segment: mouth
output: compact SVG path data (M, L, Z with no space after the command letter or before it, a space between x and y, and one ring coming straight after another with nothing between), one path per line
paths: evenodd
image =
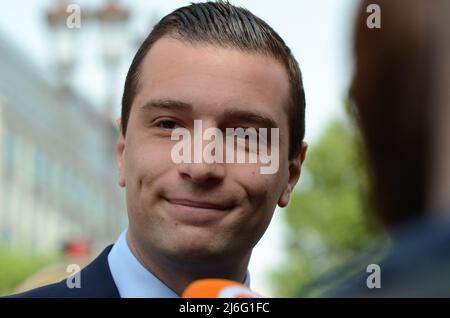
M172 198L162 197L169 213L177 220L182 223L194 225L199 225L220 220L225 216L233 209L233 205L228 203L220 202L203 201L181 198Z

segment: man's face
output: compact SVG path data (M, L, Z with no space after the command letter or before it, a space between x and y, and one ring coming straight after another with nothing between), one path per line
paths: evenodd
M183 261L206 261L249 256L253 247L263 234L269 224L277 204L286 206L289 195L299 176L305 148L296 160L288 162L288 123L286 104L289 94L289 81L284 67L274 59L266 56L202 44L192 45L166 37L158 40L142 62L139 83L139 89L132 105L125 138L121 137L118 143L116 157L119 169L119 183L126 188L127 204L129 219L129 231L141 247L153 254ZM173 128L187 128L193 136L194 120L202 120L203 130L213 127L221 129L243 127L268 128L264 119L271 119L279 129L279 170L274 174L260 174L261 163L187 163L175 164L171 157L172 148L177 142L170 139Z

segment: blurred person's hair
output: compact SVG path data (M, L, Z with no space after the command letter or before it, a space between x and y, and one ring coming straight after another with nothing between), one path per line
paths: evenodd
M439 123L446 105L447 109L450 98L441 99L449 88L449 78L445 81L442 76L442 68L448 68L450 64L449 48L450 34L450 0L417 0L413 1L403 0L364 0L360 7L355 32L355 71L350 94L354 114L361 129L366 147L366 153L371 169L370 173L376 210L382 222L389 227L394 227L424 216L432 203L436 170L439 142L437 132L442 128L450 126L450 122ZM366 22L368 15L366 11L367 6L373 3L379 4L381 11L381 28L368 28Z
M206 44L219 47L237 49L245 52L263 54L274 58L286 68L290 84L290 96L287 102L287 112L289 123L289 159L293 159L298 153L304 137L305 98L300 69L290 50L281 38L269 25L246 9L234 6L226 2L217 2L195 3L176 10L162 18L155 26L139 48L131 64L126 78L122 100L121 129L124 136L125 136L132 103L139 89L140 64L155 42L162 37L168 37L182 41L191 45Z

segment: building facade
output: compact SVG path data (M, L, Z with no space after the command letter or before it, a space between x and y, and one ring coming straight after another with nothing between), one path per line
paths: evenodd
M8 45L4 39L0 39L0 244L14 247L19 246L36 250L59 250L65 242L75 239L85 239L92 243L94 248L113 242L127 223L124 191L118 185L114 157L114 147L118 134L118 130L108 117L97 111L81 98L69 90L53 85L38 72L29 61Z

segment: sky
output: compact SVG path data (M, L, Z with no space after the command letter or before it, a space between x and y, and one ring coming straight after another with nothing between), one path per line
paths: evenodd
M343 105L352 71L351 52L352 27L358 0L230 0L231 3L245 7L264 20L276 30L291 49L301 68L306 98L306 140L312 147L329 120L338 116L344 116ZM45 11L55 0L17 0L15 1L2 1L0 5L0 34L14 47L50 82L54 81L51 36L45 20ZM78 59L78 66L73 78L73 85L76 91L97 107L103 107L108 91L105 81L105 73L98 56L98 30L82 20L74 50ZM266 296L272 296L266 278L266 272L276 269L283 254L283 234L285 230L282 211L277 209L274 218L265 235L254 249L249 268L254 290ZM119 2L130 8L131 16L129 26L130 34L129 43L138 43L150 30L151 21L161 17L179 7L196 1L168 0L123 0ZM126 73L137 48L132 46L125 51L114 85L113 96L116 103L114 107L114 116L118 117L120 110L120 98ZM101 0L80 0L67 2L80 4L82 16L85 8L96 8L105 2Z

